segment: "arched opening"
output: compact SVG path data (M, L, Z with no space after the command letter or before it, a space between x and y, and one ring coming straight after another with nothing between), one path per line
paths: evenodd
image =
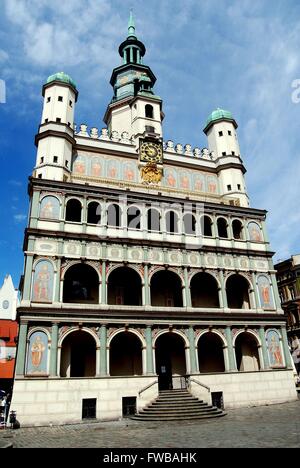
M71 333L64 339L61 350L61 354L60 377L94 377L96 374L96 343L93 337L85 331L79 330Z
M173 211L168 211L166 214L166 231L169 233L178 233L178 214Z
M210 217L205 215L201 219L201 228L202 232L205 237L212 237L212 221Z
M154 115L153 106L152 106L148 104L145 107L145 114L146 118L154 119Z
M226 219L224 218L218 218L217 223L218 232L218 236L221 238L228 238L228 224Z
M99 278L97 272L90 265L82 264L77 264L70 267L65 274L63 292L63 303L82 303L99 304Z
M160 232L160 214L158 210L154 209L149 209L147 213L147 220L148 230L151 231L156 231Z
M156 368L156 372L158 376L159 386L159 390L165 390L173 388L172 376L176 375L180 376L184 376L186 373L185 343L182 337L175 333L169 332L163 334L157 338L155 346Z
M107 222L108 226L115 227L120 227L121 225L121 219L122 211L119 205L115 204L110 204L112 205L109 205L107 213Z
M221 339L217 334L208 332L201 336L198 343L199 372L204 373L224 372L225 370L224 358L223 349L223 343Z
M88 206L88 212L87 223L97 225L99 222L100 224L101 216L101 205L97 202L90 202Z
M241 221L239 220L233 220L232 225L233 235L234 239L238 240L242 240L243 238L243 225Z
M142 375L142 344L139 338L134 333L128 332L120 332L112 340L110 344L110 376L123 376Z
M66 221L75 222L81 222L81 220L82 206L80 201L76 199L71 199L67 201L66 210Z
M174 307L183 307L182 292L182 286L181 281L179 277L176 273L166 270L156 272L151 279L151 306Z
M141 212L138 207L134 206L130 206L127 211L127 225L129 229L137 229L137 230L141 229Z
M117 268L111 272L108 278L108 304L115 305L135 305L137 306L142 304L141 279L139 275L136 271L131 268L125 267Z
M184 230L185 234L190 235L195 235L196 233L196 220L195 216L190 213L186 213L183 218L184 228Z
M226 284L227 299L228 303L228 307L232 309L250 309L249 287L249 283L243 276L235 274L229 277Z
M235 342L235 348L237 368L240 371L259 371L260 367L258 348L258 343L254 336L246 332L242 332L244 333L239 334Z
M192 307L207 308L218 308L219 306L218 286L217 282L213 276L207 273L198 273L194 275L191 281L191 291Z

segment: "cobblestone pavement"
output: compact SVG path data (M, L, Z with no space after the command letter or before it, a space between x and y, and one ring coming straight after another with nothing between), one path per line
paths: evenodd
M8 430L0 431L0 441L11 441L15 448L31 447L36 448L157 448L182 448L227 447L300 447L300 401L285 404L230 410L225 417L212 420L204 420L196 422L171 422L165 423L149 422L145 423L128 420L54 427L30 428L23 428L14 431Z

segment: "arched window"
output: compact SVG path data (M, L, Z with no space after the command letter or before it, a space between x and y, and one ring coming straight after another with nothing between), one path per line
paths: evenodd
M139 275L136 271L131 268L125 267L117 268L111 272L108 278L108 304L115 305L128 305L137 306L142 304L142 290L141 279Z
M178 233L178 214L173 211L168 211L166 214L166 229L168 233Z
M195 216L190 213L186 213L184 216L183 220L184 224L184 230L185 234L191 235L195 235L196 233L196 220Z
M258 349L258 345L257 341L253 335L244 331L243 333L239 334L235 342L235 347L237 367L238 371L258 371L260 368L259 356Z
M112 204L108 206L107 221L108 226L115 227L120 227L121 225L121 214L122 212L120 206L116 204Z
M152 118L154 118L153 106L152 106L148 104L145 107L145 114L146 118L154 119Z
M207 273L198 273L194 275L191 281L191 292L192 306L200 308L219 308L218 286L217 282L213 276Z
M117 334L112 340L110 344L110 376L125 376L142 375L142 343L138 337L134 333L128 332L123 332Z
M203 215L201 219L201 230L204 236L207 237L212 237L212 221L210 217L206 215Z
M61 351L61 356L60 377L94 377L96 374L96 343L93 337L87 332L80 330L71 333L63 340Z
M232 225L233 235L234 239L238 240L242 240L243 238L243 225L241 221L239 220L233 220Z
M127 211L127 225L129 229L137 229L137 230L141 229L141 212L138 207L134 206L130 206Z
M149 209L147 213L147 218L148 230L151 231L156 231L160 232L160 214L158 210L154 209Z
M240 275L234 274L228 278L226 285L227 297L228 303L228 307L232 309L250 309L249 287L249 283L244 277Z
M91 202L88 206L88 216L87 220L88 224L99 224L101 217L101 206L99 203L95 202Z
M95 269L89 265L83 264L77 264L70 267L65 274L63 292L63 303L84 303L99 304L99 278Z
M218 236L221 238L228 238L228 232L227 227L228 229L228 224L225 218L218 218L217 222L218 232Z
M75 222L81 222L81 220L82 206L80 201L76 199L71 199L67 201L66 210L66 221Z
M216 333L209 332L201 336L198 343L199 372L203 373L225 372L224 356L223 351L223 343L220 337Z
M151 280L151 306L174 307L183 307L182 292L182 286L180 278L177 274L171 271L163 270L164 271L159 271L154 274Z

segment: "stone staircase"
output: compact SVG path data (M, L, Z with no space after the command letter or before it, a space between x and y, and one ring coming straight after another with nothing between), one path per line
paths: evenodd
M217 407L209 405L195 397L194 398L188 390L172 390L160 391L158 398L130 418L132 419L142 421L161 421L184 420L194 420L212 418L221 417L226 415L226 413Z

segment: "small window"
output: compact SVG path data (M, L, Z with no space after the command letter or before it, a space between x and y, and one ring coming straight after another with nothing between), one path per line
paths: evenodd
M48 123L48 119L49 118L45 119L45 123Z
M51 101L51 97L48 97L47 99L47 103L49 103Z
M221 131L219 131L219 136L222 137L223 136L223 132Z
M69 165L69 161L67 159L65 163L66 167L70 166Z
M68 106L73 107L73 103L70 99L69 104L70 105Z
M41 179L42 178L42 174L38 174L38 178Z
M237 184L237 187L240 192L241 189L241 185L239 184Z
M222 156L226 156L226 152L222 152Z
M72 123L68 122L68 126L71 127L71 124Z
M230 191L232 190L232 186L231 185L227 185L227 190Z
M55 156L54 155L53 160L54 163L58 163L58 158L59 157Z
M152 126L145 126L145 129L147 133L155 133L155 128Z
M228 135L231 136L232 136L232 132L228 130Z
M97 399L83 399L82 402L82 419L96 419L96 407Z
M63 102L63 97L61 96L59 96L58 99L59 102Z
M235 152L233 150L232 153L233 157L235 154Z
M43 164L44 162L44 157L41 157L40 162L40 164Z
M61 118L56 118L56 122L59 123L61 123Z
M122 400L122 409L123 417L129 417L135 414L136 412L136 397L123 397Z
M145 107L145 114L146 118L150 118L152 119L154 118L153 113L153 106L152 106L148 104Z

